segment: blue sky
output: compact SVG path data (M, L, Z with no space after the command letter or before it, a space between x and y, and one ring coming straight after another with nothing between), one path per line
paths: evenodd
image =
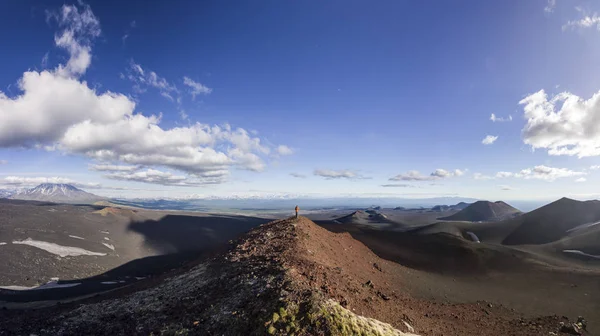
M102 195L137 197L182 197L188 195L254 195L289 194L421 197L453 195L489 199L541 199L568 196L585 199L597 197L600 152L600 104L592 97L600 91L600 4L590 1L514 1L382 1L370 4L362 1L244 2L110 2L21 1L0 4L0 92L0 187L22 188L44 181L68 181Z

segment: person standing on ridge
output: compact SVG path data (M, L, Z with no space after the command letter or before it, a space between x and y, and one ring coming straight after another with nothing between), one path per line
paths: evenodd
M299 207L300 206L296 205L295 210L295 218L298 219L299 217Z

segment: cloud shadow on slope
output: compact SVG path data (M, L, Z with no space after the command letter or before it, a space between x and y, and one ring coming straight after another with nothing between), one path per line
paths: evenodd
M222 215L196 216L180 215L168 215L158 220L149 220L131 223L127 229L144 235L146 247L147 246L163 254L198 251L205 251L224 243L240 235L261 224L269 222L271 220L261 218L240 216Z

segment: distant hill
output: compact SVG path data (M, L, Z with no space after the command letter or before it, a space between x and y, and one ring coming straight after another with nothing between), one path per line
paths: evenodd
M59 203L82 204L90 204L99 201L106 200L106 198L86 192L69 184L63 184L43 183L34 188L19 192L9 197L11 199L26 200L41 201Z
M392 222L386 215L382 214L375 210L370 209L365 211L356 211L351 214L338 218L337 221L338 222L346 224L357 224L380 223L390 223Z
M440 212L445 211L457 211L462 210L469 206L470 204L471 203L461 202L455 205L437 205L432 207L430 211L436 211Z
M509 245L532 244L543 244L556 241L568 235L574 235L578 231L582 232L588 227L600 221L600 201L578 201L566 198L563 198L517 218L512 219L508 224L516 228L509 234L508 234L502 243ZM586 230L592 229L592 226Z
M467 206L462 210L455 214L450 216L440 218L441 220L460 221L469 221L473 222L484 221L497 221L507 219L521 214L521 211L501 201L494 202L484 201L479 201Z
M457 210L462 210L466 208L473 203L460 202L453 206L452 207Z

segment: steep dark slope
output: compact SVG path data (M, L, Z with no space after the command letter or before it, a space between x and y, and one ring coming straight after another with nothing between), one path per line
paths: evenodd
M440 218L441 220L458 221L470 221L474 222L481 221L494 221L506 219L520 214L520 211L504 202L500 201L495 202L483 201L477 201L455 214L447 217Z
M516 228L501 242L504 244L510 245L531 244L543 244L556 241L568 235L568 231L579 226L600 221L600 201L578 201L566 198L563 198L519 217L506 222L511 226L516 224Z
M527 320L517 313L496 305L483 310L479 304L451 304L415 298L405 291L403 276L407 270L402 266L380 258L348 234L333 234L303 217L272 222L261 226L235 242L227 253L198 261L195 265L153 282L151 286L134 291L112 293L80 303L65 303L51 308L32 311L0 310L0 335L240 335L416 335L520 335L547 334L557 328L557 318L549 317Z

